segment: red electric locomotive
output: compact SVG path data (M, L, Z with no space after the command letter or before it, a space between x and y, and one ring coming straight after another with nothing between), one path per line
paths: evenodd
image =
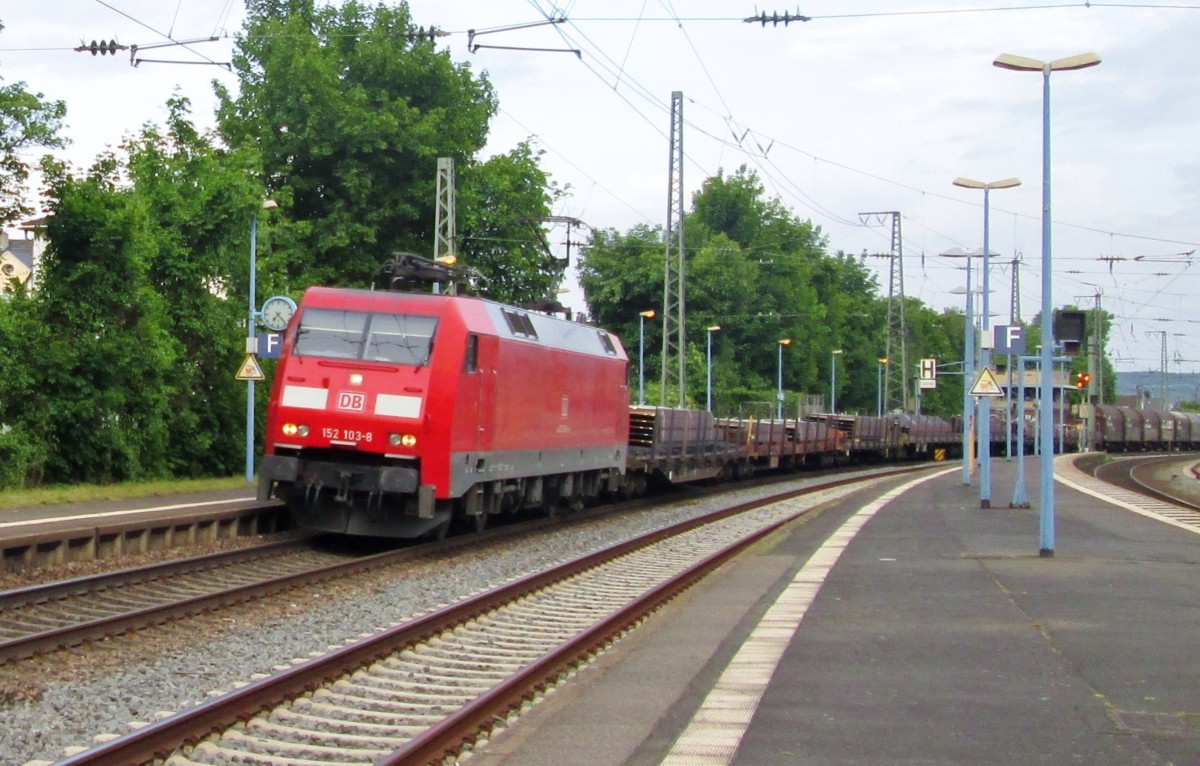
M284 499L298 527L358 535L408 537L443 533L455 517L482 529L489 515L521 508L573 503L617 486L626 467L629 421L626 354L617 337L597 328L469 296L322 288L309 288L287 330L270 397L258 499Z

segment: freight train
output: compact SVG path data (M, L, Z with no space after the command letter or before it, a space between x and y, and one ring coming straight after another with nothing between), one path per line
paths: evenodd
M1109 452L1150 451L1200 451L1200 413L1156 410L1122 406L1101 405L1096 407L1096 423L1092 445L1094 449Z
M596 327L467 295L313 287L306 292L286 331L270 397L258 498L284 500L297 527L353 535L381 537L442 536L453 522L480 531L494 515L538 508L551 513L602 498L637 496L654 484L743 478L760 471L839 463L961 456L961 429L955 421L900 413L877 417L826 414L800 419L716 419L707 411L629 406L628 358L618 337Z
M410 537L444 533L453 520L481 530L491 516L523 509L576 507L601 497L639 495L654 483L743 478L761 470L827 464L852 458L876 460L927 457L956 443L952 424L937 418L901 415L873 418L828 415L805 420L716 420L708 412L629 406L628 358L618 337L595 327L470 296L314 287L306 292L286 332L268 406L265 453L260 472L259 498L284 500L298 527L365 536Z

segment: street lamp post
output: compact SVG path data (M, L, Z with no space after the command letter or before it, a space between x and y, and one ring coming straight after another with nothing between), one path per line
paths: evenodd
M883 401L882 392L882 387L883 369L889 363L889 359L885 357L878 360L877 373L877 417L882 417L882 411Z
M714 325L706 328L707 340L707 376L706 411L712 413L712 339L713 333L721 329L719 325Z
M657 313L653 310L646 310L639 313L639 406L644 406L645 402L644 389L644 321L648 318L654 318Z
M783 414L783 405L784 397L782 385L782 381L783 359L782 355L784 347L791 345L792 341L790 338L785 338L778 341L777 392L777 419L782 420Z
M1102 63L1099 56L1090 52L1046 62L1032 58L1001 53L993 62L997 67L1019 71L1041 72L1043 76L1043 149L1042 266L1040 405L1043 415L1038 427L1043 446L1040 465L1040 555L1048 558L1054 556L1054 516L1053 451L1044 448L1052 441L1052 418L1046 416L1052 409L1053 384L1052 377L1052 355L1053 337L1052 322L1051 237L1050 106L1050 72L1082 69Z
M981 322L982 332L986 338L990 330L989 297L989 277L990 273L989 252L989 193L991 189L1011 188L1020 185L1019 179L1013 178L987 183L960 177L954 180L954 185L965 188L982 189L984 193L984 228L983 237L982 312ZM980 456L980 508L991 508L990 445L991 397L981 395L977 409L978 452ZM991 362L990 344L982 343L980 351L980 369L989 369Z
M247 334L247 353L255 346L258 313L256 306L256 262L257 212L251 217L250 246L249 307ZM255 439L254 417L255 403L255 381L249 378L247 385L245 473L246 483L254 483L254 461ZM260 204L263 211L279 207L274 200L266 199Z
M831 413L836 414L836 364L837 356L843 354L843 349L834 349L831 353L831 395L830 400L831 404L830 409Z

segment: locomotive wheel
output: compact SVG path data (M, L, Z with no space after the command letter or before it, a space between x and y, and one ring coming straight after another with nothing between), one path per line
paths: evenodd
M484 531L488 524L488 513L481 513L476 515L475 515L472 521L472 527L475 533L479 533Z

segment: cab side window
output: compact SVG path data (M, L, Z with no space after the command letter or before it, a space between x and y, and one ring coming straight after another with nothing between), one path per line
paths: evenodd
M475 334L468 334L464 364L464 372L469 373L475 373L478 369L478 336Z

